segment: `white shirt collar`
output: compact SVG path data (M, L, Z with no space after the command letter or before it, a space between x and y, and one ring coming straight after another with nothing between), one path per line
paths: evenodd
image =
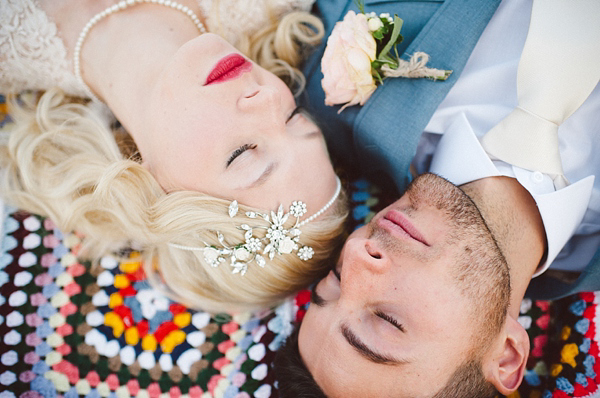
M589 176L560 190L555 191L552 181L547 175L522 169L499 161L492 161L481 146L465 114L461 113L455 119L443 135L433 155L430 171L447 179L457 186L486 177L506 175L517 179L522 186L528 190L537 204L546 232L548 247L547 259L536 271L534 276L538 276L548 268L578 227L582 220L588 206L594 182L594 176Z

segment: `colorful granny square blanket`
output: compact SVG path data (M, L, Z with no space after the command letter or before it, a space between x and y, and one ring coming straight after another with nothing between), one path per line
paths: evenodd
M302 319L310 300L309 290L301 292L278 307L258 314L216 315L191 310L166 298L148 284L136 253L132 251L124 262L106 256L96 268L78 259L80 236L58 230L51 220L5 207L1 220L0 257L0 398L75 397L97 398L102 397L189 397L264 398L278 396L272 366L275 352L292 330L294 323ZM523 300L519 321L528 330L531 341L531 352L523 385L511 398L599 397L600 371L598 341L599 293L585 293L552 302ZM375 212L394 199L364 181L355 181L350 186L353 228L368 221ZM5 108L0 105L0 133L6 132L8 119Z
M552 302L524 300L521 304L521 315L518 321L529 331L531 350L523 383L519 391L510 397L538 398L600 397L600 375L598 323L600 319L599 307L600 292L578 294Z
M136 253L130 253L127 261L118 261L111 257L104 257L97 268L79 261L80 238L76 233L62 234L50 220L9 208L4 216L0 264L0 333L3 337L0 343L1 366L0 377L1 397L226 397L277 397L272 367L275 352L292 330L294 322L302 318L310 299L310 292L304 291L276 308L259 314L215 315L191 310L166 298L148 284ZM372 206L378 203L369 184L358 182L353 185L354 212L358 224L373 215Z

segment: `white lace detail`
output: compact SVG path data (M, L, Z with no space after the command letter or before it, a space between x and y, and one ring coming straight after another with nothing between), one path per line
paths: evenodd
M77 82L71 68L71 62L67 59L65 46L62 40L58 35L56 26L34 0L0 0L0 93L19 92L25 89L48 89L55 86L62 88L67 94L84 96L85 92Z
M206 25L209 31L220 35L235 46L237 43L237 39L241 33L250 35L262 28L268 21L269 16L266 10L271 9L275 17L280 16L292 10L298 10L309 11L315 0L223 0L217 1L213 0L196 0L206 20Z

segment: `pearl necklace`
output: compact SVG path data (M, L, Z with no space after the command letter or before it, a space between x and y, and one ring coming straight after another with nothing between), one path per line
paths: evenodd
M338 197L341 191L341 183L340 179L336 175L336 189L334 194L326 204L318 211L314 214L308 218L299 223L298 223L297 227L300 227L312 221L318 217L326 211L335 201Z
M81 72L81 64L80 59L82 46L90 30L99 22L106 17L134 5L143 3L163 5L174 9L180 11L188 16L195 24L201 34L206 33L206 28L195 13L188 7L174 1L168 0L123 0L118 3L108 8L93 16L83 28L79 36L74 49L74 70L76 78L81 85L87 91L87 95L93 100L102 103L102 101L94 94L89 86L84 82Z

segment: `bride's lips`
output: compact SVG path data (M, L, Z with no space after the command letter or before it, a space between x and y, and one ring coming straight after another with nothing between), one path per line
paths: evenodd
M395 210L389 210L378 222L380 226L391 231L392 233L411 238L422 243L427 246L430 246L418 229L400 212Z
M252 63L242 56L238 54L231 54L221 59L214 67L209 74L204 85L208 85L212 84L221 83L238 77L244 73L252 69Z

